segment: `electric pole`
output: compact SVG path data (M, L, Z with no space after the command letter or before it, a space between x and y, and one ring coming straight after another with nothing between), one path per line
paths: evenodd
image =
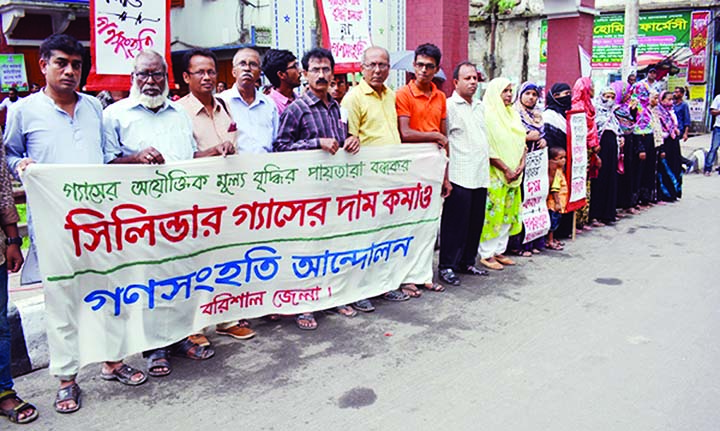
M636 72L637 64L638 29L639 27L639 0L626 0L624 23L624 40L623 51L622 78L625 83L629 74Z

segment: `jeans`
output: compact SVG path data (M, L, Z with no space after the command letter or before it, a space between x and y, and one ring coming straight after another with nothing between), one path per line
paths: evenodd
M704 172L711 172L717 156L717 152L720 147L720 127L714 127L713 129L711 145L710 149L706 156L705 161Z
M0 391L4 391L13 387L13 383L10 364L11 364L10 352L11 348L11 337L10 326L8 320L8 284L7 265L3 263L0 267Z

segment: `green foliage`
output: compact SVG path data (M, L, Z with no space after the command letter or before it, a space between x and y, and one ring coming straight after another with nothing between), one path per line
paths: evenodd
M486 11L491 14L494 13L504 13L510 11L511 9L519 4L519 0L489 0L486 7Z

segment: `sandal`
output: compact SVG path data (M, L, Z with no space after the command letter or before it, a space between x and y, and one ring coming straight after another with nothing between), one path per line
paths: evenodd
M195 344L206 347L209 347L211 344L207 337L203 334L199 333L188 336L188 339Z
M55 403L54 407L57 412L63 414L72 413L79 410L81 406L80 399L81 401L81 392L80 387L76 384L78 383L74 383L66 388L61 388L57 391ZM66 401L74 401L76 405L74 408L66 409L62 409L59 404Z
M383 294L383 299L392 302L400 302L405 301L410 299L410 297L400 289L396 289L387 292Z
M7 410L0 409L0 416L6 416L10 422L21 424L26 424L35 420L40 415L37 409L34 405L24 401L20 398L14 390L9 389L4 391L0 392L0 402L10 399L14 399L18 404L14 407ZM30 409L34 410L32 414L20 420L17 416Z
M501 254L496 256L495 255L495 260L501 264L504 265L509 266L517 264L511 259Z
M163 377L168 375L172 372L172 368L169 361L169 357L167 349L158 349L151 352L147 359L148 359L148 374L153 377ZM163 368L167 371L158 371Z
M532 254L540 254L541 252L541 250L536 248L533 248L531 251Z
M518 256L523 257L532 257L533 253L530 251L524 250L519 253Z
M443 292L447 289L444 286L438 283L427 283L420 286L430 291L439 292Z
M548 243L546 244L546 248L553 250L559 251L564 250L564 247L558 242L554 242L552 243Z
M412 284L403 284L400 286L400 290L411 298L418 298L422 296L422 292L418 289L416 285Z
M334 311L343 316L349 318L355 317L358 314L356 310L355 310L351 307L347 305L344 305L336 307Z
M197 360L205 360L211 358L215 353L214 349L207 347L195 344L187 338L175 345L172 353L176 356Z
M298 314L295 318L298 328L302 330L313 330L317 329L317 322L314 317L313 313L301 313L303 314Z
M147 380L147 376L141 371L123 363L109 373L101 372L101 378L108 381L115 380L126 385L135 386L142 384ZM136 381L132 380L132 377L138 374L142 374L142 378Z

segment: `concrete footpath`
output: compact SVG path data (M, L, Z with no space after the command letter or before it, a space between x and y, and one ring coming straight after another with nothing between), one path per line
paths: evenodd
M715 430L720 422L719 351L715 336L720 330L720 294L717 277L714 239L720 238L720 224L711 221L720 210L720 177L692 174L685 177L683 199L621 220L617 225L582 234L562 252L547 251L487 277L462 276L463 284L444 293L425 292L422 298L400 303L377 301L378 311L350 319L320 315L318 331L300 332L289 318L280 322L252 321L259 336L243 343L209 333L218 353L211 360L200 362L174 358L172 375L132 388L99 379L99 364L84 367L78 379L84 391L83 407L76 415L58 415L51 409L58 383L43 369L15 379L18 392L41 409L41 417L26 429L61 430L193 429L210 427L217 430L315 430L332 427L347 430L616 430ZM10 297L19 307L25 339L42 338L42 289L21 290L13 281ZM684 143L684 152L709 146L708 135ZM145 361L135 354L128 363L146 370ZM40 348L29 341L28 351Z

